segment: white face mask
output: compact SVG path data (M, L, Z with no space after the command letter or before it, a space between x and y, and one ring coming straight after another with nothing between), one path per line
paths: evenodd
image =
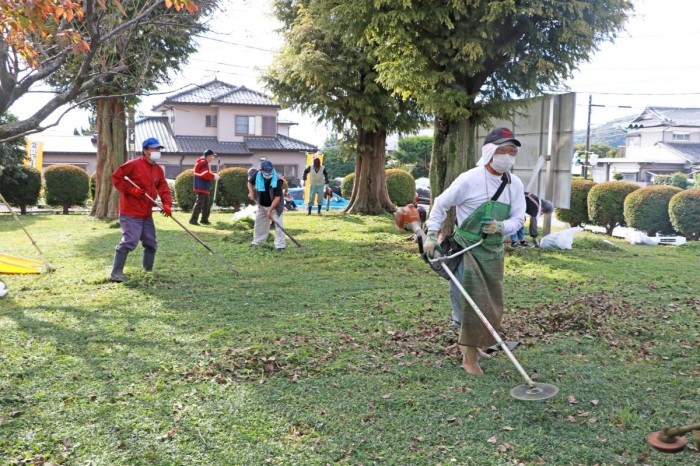
M515 160L513 156L506 154L495 154L492 159L490 163L491 167L496 171L500 173L504 173L508 171L513 167Z
M161 156L161 152L159 151L155 152L151 152L150 154L150 158L152 161L156 161L160 160Z

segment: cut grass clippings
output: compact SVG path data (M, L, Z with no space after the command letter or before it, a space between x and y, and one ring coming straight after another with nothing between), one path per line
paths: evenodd
M130 279L120 286L107 280L120 229L83 215L34 215L21 218L57 272L35 276L1 275L10 292L0 300L0 464L209 464L224 465L426 464L692 464L699 459L689 434L690 447L675 456L656 452L643 439L661 427L697 424L700 413L699 371L700 295L697 277L700 247L695 243L679 246L631 246L619 240L588 233L577 234L572 251L517 249L506 253L506 306L501 337L521 343L514 354L533 379L559 386L559 395L544 402L513 400L508 391L524 380L501 351L483 362L485 377L470 377L461 368L455 333L449 329L448 283L429 270L406 233L395 229L391 216L285 213L285 229L305 247L275 251L272 242L251 249L252 229L247 221L232 222L230 213L214 212L211 227L191 227L198 236L242 273L237 277L170 220L156 217L159 245L154 274L140 273L140 250L130 253L126 269ZM36 252L12 217L0 215L0 252L36 259Z

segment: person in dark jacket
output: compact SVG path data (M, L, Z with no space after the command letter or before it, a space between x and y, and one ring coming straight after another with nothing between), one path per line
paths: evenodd
M201 224L210 225L209 218L212 200L211 199L211 181L219 179L219 174L211 172L210 165L216 154L209 148L202 156L198 158L194 166L194 174L193 189L196 194L196 200L189 223L193 225L197 225ZM201 222L197 221L201 212Z
M275 228L274 243L276 250L284 251L286 244L283 221L284 202L283 197L283 187L284 181L281 175L278 175L270 161L263 160L259 171L251 171L248 180L249 199L256 201L258 206L255 221L252 246L258 246L267 240L272 220L282 228Z
M112 183L120 193L119 206L119 220L122 232L122 238L116 247L113 266L110 278L111 282L122 282L127 279L123 271L128 254L135 249L140 240L143 247L143 271L148 272L152 271L157 247L156 233L152 216L153 202L147 196L153 199L160 195L162 206L162 215L170 217L172 201L170 189L166 181L164 171L157 163L161 155L160 151L163 147L156 138L147 138L142 145L142 156L137 159L130 160L116 169L112 176ZM127 177L133 184L128 181Z

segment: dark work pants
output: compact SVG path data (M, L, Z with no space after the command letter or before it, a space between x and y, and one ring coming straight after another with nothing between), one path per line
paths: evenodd
M201 222L207 222L209 218L211 206L210 198L211 199L210 194L197 192L196 202L193 208L192 215L190 221L197 222L201 211Z
M120 214L119 218L122 232L122 237L116 249L127 253L132 251L136 248L139 241L142 243L144 250L155 251L157 248L157 243L154 223L152 217L144 218L137 218Z

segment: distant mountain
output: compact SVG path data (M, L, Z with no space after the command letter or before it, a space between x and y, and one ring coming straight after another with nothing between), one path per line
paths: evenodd
M637 116L635 115L612 120L602 125L591 128L590 144L605 144L612 147L625 146L625 132L624 127ZM574 130L574 144L586 144L586 129Z

